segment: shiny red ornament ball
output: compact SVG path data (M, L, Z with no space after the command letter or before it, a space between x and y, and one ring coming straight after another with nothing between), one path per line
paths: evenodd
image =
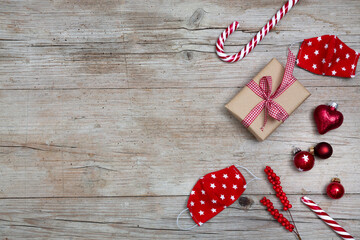
M327 186L327 194L330 198L335 199L339 199L344 195L345 191L345 190L343 186L340 182L340 180L336 179L335 180L331 180L333 181Z
M329 105L320 105L315 109L314 113L314 117L317 127L318 131L320 134L324 134L329 131L337 128L340 127L343 122L344 117L342 113L336 110L336 109L338 105L334 102Z
M329 143L325 142L321 142L317 144L314 149L314 152L316 156L322 159L326 159L330 157L332 155L333 151L332 147Z
M315 160L313 155L306 151L300 151L296 153L294 157L294 163L296 167L299 171L308 171L313 168Z

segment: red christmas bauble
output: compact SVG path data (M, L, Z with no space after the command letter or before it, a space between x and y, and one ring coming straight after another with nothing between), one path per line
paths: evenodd
M325 142L321 142L317 144L314 149L314 152L316 156L322 159L326 159L330 157L332 155L333 151L332 147L329 143Z
M345 190L342 184L341 184L339 179L333 179L331 183L327 186L327 194L330 198L335 199L339 199L344 195L345 191Z
M300 151L296 153L294 157L294 163L296 167L299 171L308 171L313 168L314 164L314 156L308 152L306 151Z
M329 105L320 105L315 109L314 113L314 117L317 127L318 131L320 134L324 134L329 131L337 128L340 127L343 122L343 114L335 109L337 108L337 103L332 103Z

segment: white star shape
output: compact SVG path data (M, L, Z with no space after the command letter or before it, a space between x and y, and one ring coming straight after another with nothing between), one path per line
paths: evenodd
M322 60L322 63L325 63L326 61L324 57Z
M199 222L200 227L202 225L204 224L201 222Z
M311 46L312 44L312 42L310 40L308 43L308 46Z
M328 48L328 44L325 44L324 47L326 50Z
M356 55L360 54L357 52L356 52L355 51Z
M195 191L193 191L195 190L191 191L191 195L195 195Z
M334 69L332 72L332 75L335 75L336 73L336 71Z
M330 67L332 63L330 63L329 62L328 67Z
M212 202L213 203L215 204L217 201L213 199Z
M317 55L319 54L319 51L317 50L315 50L314 54Z
M214 183L211 183L210 187L214 189L216 187Z
M309 56L305 54L304 56L304 60L305 58L306 60L310 58L307 57Z
M339 48L342 49L343 47L342 43L341 45L340 43Z
M224 195L221 195L220 197L223 201L225 199Z
M337 48L334 48L334 52L335 54L337 50L335 49Z
M201 190L202 194L205 195L205 191L203 190Z
M225 190L227 188L226 185L227 184L222 184L222 186Z
M214 213L217 211L215 210L217 209L213 208L210 210Z
M351 66L352 69L355 69L355 65L353 63Z
M322 75L325 75L325 73L322 73Z
M344 67L341 68L343 69L341 70L346 71L346 68Z
M318 37L317 40L320 41L322 40L321 37Z
M190 212L191 218L193 216L192 212Z
M346 59L347 59L351 56L349 54L346 54Z
M337 57L336 62L339 62L340 60L340 58L338 58Z
M296 64L299 64L299 59L297 59L296 62Z
M238 174L236 174L235 178L240 179L240 175Z
M315 69L317 68L317 65L315 64L313 64L312 68Z
M204 213L204 212L200 210L199 212L200 216L205 214Z
M237 185L233 185L233 189L237 190L236 189L238 188Z
M214 180L216 178L215 174L211 174L211 176Z
M227 176L229 175L225 174L224 173L223 178L227 179L229 177Z
M194 202L190 202L190 205L193 206L194 206Z
M223 208L226 209L228 207L224 206Z
M309 161L309 159L308 155L305 155L301 158L305 161Z
M231 200L235 200L235 197L233 196L231 196Z
M206 203L202 200L200 201L201 205L204 205Z

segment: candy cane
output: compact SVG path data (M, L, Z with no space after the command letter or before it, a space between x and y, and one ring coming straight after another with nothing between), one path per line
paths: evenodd
M216 44L216 50L217 54L221 60L228 62L235 62L244 58L266 35L270 31L286 14L299 0L288 0L288 2L282 6L282 7L254 37L241 51L233 55L227 55L224 51L224 43L229 36L238 28L239 24L237 21L234 21L219 37Z
M332 218L324 211L314 202L309 198L305 196L304 195L301 199L302 202L307 206L314 212L318 215L318 217L324 221L325 223L331 227L333 231L335 231L341 238L349 240L349 239L356 240L344 229Z

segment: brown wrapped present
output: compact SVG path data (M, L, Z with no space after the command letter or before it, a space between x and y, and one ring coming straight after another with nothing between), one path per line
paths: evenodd
M295 56L289 51L288 59L286 69L274 58L225 106L234 116L240 120L245 127L260 141L264 140L296 109L311 95L296 78L292 74L295 62Z

